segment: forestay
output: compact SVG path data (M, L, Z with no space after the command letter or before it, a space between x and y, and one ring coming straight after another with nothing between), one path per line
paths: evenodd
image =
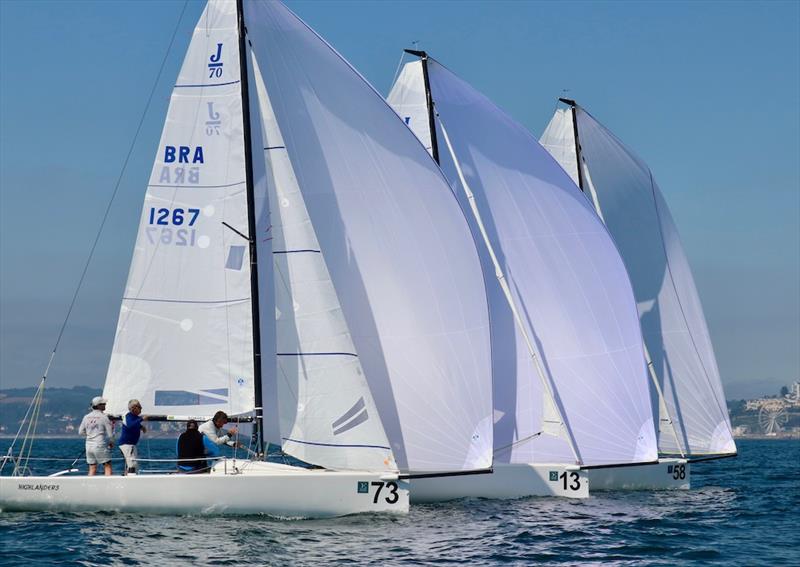
M324 308L342 334L319 343L319 348L352 348L369 385L399 469L412 472L472 470L492 466L492 421L488 311L479 261L464 217L434 162L376 92L330 47L280 3L249 1L244 4L248 33L275 120L273 135L264 143L285 146L275 157L276 187L279 204L283 194L300 213L291 220L300 224L289 234L289 217L281 217L284 242L280 246L318 246L321 255L313 265L315 284L331 290ZM333 426L336 430L358 418L363 408L354 403ZM281 269L295 270L298 278L310 277L311 264L293 266L290 259ZM341 365L336 373L358 374L359 365ZM310 335L284 347L303 347L314 338ZM299 226L306 214L313 232ZM292 326L302 325L295 317ZM371 413L365 397L364 408Z
M446 129L467 183L474 194L487 233L512 292L514 303L540 356L565 421L574 438L582 465L618 464L653 461L657 455L641 339L632 292L623 264L609 235L589 203L561 169L527 131L449 70L428 58L428 72L434 107ZM564 438L543 434L544 389L497 279L487 277L490 301L495 413L495 460L503 462L524 463L575 462ZM407 85L418 84L421 65L415 61L405 66L388 100L407 123L424 138L428 122L406 111L406 104L415 109L425 95ZM440 151L442 165L464 207L468 208L450 152ZM495 274L486 247L480 247L485 273Z
M663 453L676 454L682 449L692 455L716 455L736 452L716 361L695 284L672 217L648 166L582 108L576 107L576 113L583 172L588 173L589 188L595 192L599 207L624 260L634 288L644 338L682 447L678 447L671 430L663 427L659 434L659 448ZM573 143L571 110L559 109L542 136L542 143L557 158L563 154L563 148ZM571 174L577 174L573 164Z
M254 377L249 255L246 240L223 225L223 221L243 234L248 234L246 184L236 10L235 2L212 2L206 7L196 27L171 98L168 112L148 186L104 390L110 413L125 413L128 399L139 398L147 413L205 417L222 408L230 414L249 412L254 408Z

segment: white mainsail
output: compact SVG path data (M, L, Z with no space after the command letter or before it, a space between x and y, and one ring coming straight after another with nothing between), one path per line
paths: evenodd
M125 413L129 398L139 398L147 413L206 417L221 409L233 415L254 410L254 372L249 260L247 241L221 223L226 223L246 235L248 231L245 166L236 9L235 2L212 2L206 7L198 23L171 97L168 112L148 186L103 394L109 401L109 413Z
M457 164L474 196L490 242L513 295L513 303L523 316L526 334L531 337L583 465L629 464L656 460L657 452L641 339L632 291L623 264L607 231L579 190L528 132L462 80L431 58L426 58L434 108L452 143L453 153L440 150L441 164L464 208L469 208L458 177ZM545 392L523 336L497 280L487 277L492 335L495 421L495 462L526 463L574 463L572 452L564 438L545 434ZM422 64L416 61L406 64L387 100L422 140L430 139L429 120L416 111L426 95L419 89ZM486 247L478 246L486 274L496 272ZM482 232L473 224L473 234Z
M369 385L399 469L412 472L474 470L492 466L492 417L488 310L480 266L465 219L438 168L378 94L336 52L280 3L249 1L244 3L249 36L275 119L272 139L267 127L267 144L284 145L286 151L274 155L283 163L275 183L277 198L286 197L305 208L293 222L307 215L314 233L297 227L289 234L289 218L281 218L284 245L320 246L315 285L335 291L325 305L341 336L320 342L320 347L349 349L350 340ZM345 422L362 411L352 403L341 416ZM357 374L358 366L339 366L337 373ZM271 113L262 107L265 125ZM300 100L304 111L295 110Z
M578 106L574 109L580 146L581 170L587 177L587 186L594 194L605 221L618 246L633 284L645 343L679 440L677 444L671 427L660 427L658 442L660 451L669 454L685 453L691 456L734 454L736 450L717 365L696 287L672 217L648 166L585 110ZM542 143L559 161L570 145L574 156L576 147L572 109L558 109L541 138ZM566 163L568 173L577 179L576 162L575 157Z

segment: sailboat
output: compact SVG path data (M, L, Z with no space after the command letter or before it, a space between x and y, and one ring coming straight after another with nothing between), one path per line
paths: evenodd
M458 484L437 480L412 482L412 501L442 500L466 496L502 498L536 495L587 496L589 469L640 465L657 460L656 440L641 337L633 295L625 267L606 228L573 182L528 132L476 90L423 51L406 50L417 58L404 66L387 99L443 169L470 220L483 263L489 298L493 360L494 432L494 474L490 477L463 478Z
M438 167L381 97L339 54L281 3L258 0L210 0L199 19L174 89L147 191L103 393L110 413L124 413L129 398L139 399L152 419L208 419L218 410L252 420L257 455L270 440L313 468L269 462L259 457L218 460L208 475L143 474L120 477L30 476L0 477L1 510L112 510L157 513L266 514L281 517L325 517L364 512L407 512L409 477L490 472L492 464L491 387L484 378L491 373L488 310L480 263L466 221Z
M736 448L716 360L696 287L670 211L649 167L615 136L574 100L561 98L567 108L558 108L539 140L585 193L613 236L632 281L645 347L646 361L650 375L654 412L658 417L658 445L662 463L670 466L672 476L690 484L690 462L736 456ZM593 488L638 488L634 479L609 479L600 472L591 479Z

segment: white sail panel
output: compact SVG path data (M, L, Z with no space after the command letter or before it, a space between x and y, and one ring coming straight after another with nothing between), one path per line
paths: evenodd
M252 411L254 404L252 326L248 242L221 223L225 222L247 235L246 189L236 11L235 2L210 2L199 20L173 92L146 195L104 391L110 413L125 413L128 399L139 398L148 414L208 416L220 409L232 414Z
M400 470L441 471L484 468L491 465L491 396L487 306L481 271L466 222L439 170L410 132L373 89L338 54L279 3L247 1L245 14L253 47L295 175L359 357Z
M645 341L684 451L694 455L735 453L735 448L718 369L702 309L690 269L670 212L647 165L583 109L577 108L578 129L583 158L608 227L614 237L632 280ZM671 429L663 428L659 435L659 448L666 453L679 453Z
M558 108L538 142L549 152L569 175L576 185L579 185L579 179L576 147L571 109Z
M432 154L432 142L429 117L422 65L422 60L416 60L405 64L402 69L387 99L388 104L396 111L407 126L412 130L428 152Z
M583 464L592 465L650 461L656 459L656 444L641 342L633 297L624 267L609 235L584 196L530 134L470 86L429 57L428 70L434 106L445 125L465 177L473 193L491 243L542 363ZM544 389L499 283L492 281L489 285L492 338L495 418L495 459L502 462L574 462L573 454L564 438L546 434ZM458 178L451 155L441 152L443 170L452 181ZM481 248L485 273L494 274L494 268L486 248Z
M263 130L263 148L272 223L270 229L273 262L277 348L277 389L281 439L284 451L304 461L334 469L396 470L396 464L370 391L319 244L294 173L268 94L256 62L254 66Z

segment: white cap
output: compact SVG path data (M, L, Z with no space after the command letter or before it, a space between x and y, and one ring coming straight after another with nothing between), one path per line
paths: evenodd
M108 400L100 396L97 396L92 399L91 405L93 408L102 404L106 404Z

